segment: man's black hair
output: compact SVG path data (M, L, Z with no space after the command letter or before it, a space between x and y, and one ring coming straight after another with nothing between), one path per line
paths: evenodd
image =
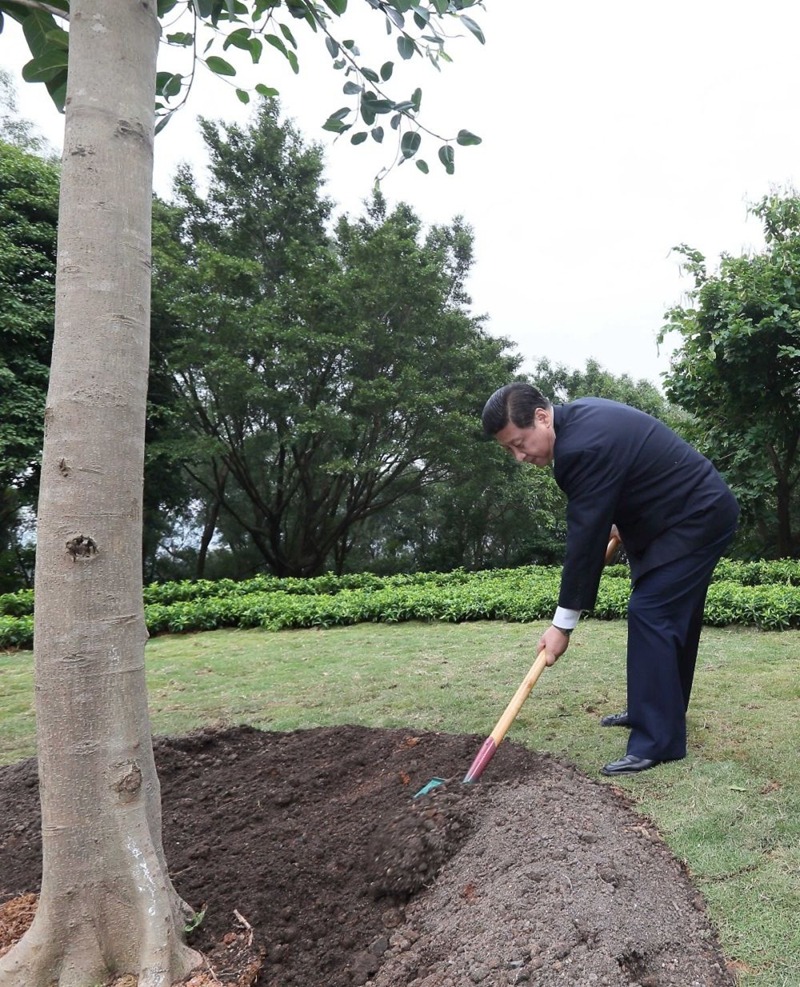
M538 408L550 408L550 402L538 389L529 384L521 382L514 382L503 387L494 392L486 403L482 413L482 422L485 434L493 437L510 423L520 428L527 428L533 424L535 412Z

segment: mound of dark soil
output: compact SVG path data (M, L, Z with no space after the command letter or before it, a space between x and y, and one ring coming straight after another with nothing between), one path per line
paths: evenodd
M192 906L206 909L205 921L190 939L196 948L209 953L233 928L246 928L265 959L255 982L263 987L372 985L376 987L456 987L512 984L629 987L726 987L733 984L699 894L649 822L634 812L614 786L592 781L570 766L506 741L478 785L466 786L456 780L418 799L413 795L434 776L461 778L484 738L476 736L341 727L282 733L240 728L156 740L156 756L162 788L165 849L176 888ZM30 759L0 770L0 902L37 891L42 877L36 763Z

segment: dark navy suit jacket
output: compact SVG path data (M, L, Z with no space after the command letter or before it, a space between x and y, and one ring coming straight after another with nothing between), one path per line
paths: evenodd
M567 543L558 605L577 610L591 609L595 602L611 526L616 523L628 554L633 584L646 572L706 545L735 527L738 511L736 500L712 463L656 418L621 403L595 398L585 398L554 408L554 477L567 497Z

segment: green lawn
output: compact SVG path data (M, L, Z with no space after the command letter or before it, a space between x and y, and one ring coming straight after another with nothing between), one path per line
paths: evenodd
M800 632L760 632L750 629L705 629L690 715L690 753L686 759L633 778L615 779L653 820L706 897L728 956L736 961L742 987L798 987L800 979ZM207 723L248 723L266 729L284 730L346 723L488 734L532 663L539 625L484 623L371 625L285 632L225 631L155 638L146 646L153 732L173 735ZM626 732L598 728L598 716L624 707L625 622L585 621L573 635L569 652L540 678L507 738L570 759L595 779L600 765L624 752ZM34 753L31 653L0 653L0 763L6 763Z

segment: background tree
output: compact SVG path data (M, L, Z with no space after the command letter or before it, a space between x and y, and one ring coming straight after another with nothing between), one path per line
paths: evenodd
M161 844L160 801L148 718L144 668L145 631L141 579L142 482L148 361L150 228L156 88L167 97L183 84L180 74L157 78L159 17L176 8L176 0L68 0L0 0L0 12L20 20L34 57L25 70L26 79L42 81L66 111L58 233L55 335L47 400L37 534L35 641L37 730L45 869L35 921L18 945L0 960L1 987L77 987L123 973L137 974L139 987L168 987L200 959L184 945L182 931L187 909L171 885ZM284 6L198 0L187 5L195 18L208 18L226 41L242 26L241 40L254 60L264 44L240 18L253 12L268 32L280 12L298 16L338 48L327 27L330 15L344 12L344 0L330 0L327 8L302 0ZM356 82L361 114L393 113L412 126L419 99L404 111ZM404 25L405 2L381 2L390 30L399 29L400 55L419 50ZM423 34L435 37L436 6L422 2L415 16ZM231 66L220 56L205 56L208 67L230 75ZM54 21L54 11L70 17L68 34ZM176 41L193 48L192 30ZM294 44L287 26L281 44Z
M38 133L33 123L21 117L18 110L17 96L12 77L8 71L0 67L0 140L44 157L49 154L47 143Z
M695 440L728 477L743 508L743 531L740 539L752 553L795 557L800 549L797 533L800 468L800 199L795 193L767 196L750 209L763 222L766 247L762 252L733 257L723 254L716 274L708 274L703 255L685 246L678 248L694 283L688 306L672 308L661 336L677 331L681 340L665 380L668 397L696 418Z
M530 564L558 564L563 556L565 537L565 500L550 471L529 467L521 468L492 442L481 442L479 431L471 429L472 448L463 452L445 482L425 489L418 496L373 520L355 546L351 565L387 571L414 569L490 568ZM655 386L644 380L635 382L627 375L616 376L602 368L596 360L588 360L584 370L575 370L541 359L529 379L555 402L565 402L589 395L623 401L667 421L674 427L682 427L689 418L670 405ZM484 400L494 388L487 384L477 392L476 419ZM500 383L505 383L514 374L511 369Z
M267 568L279 575L314 575L329 567L341 572L363 522L447 476L459 459L471 459L470 442L486 380L502 381L517 361L501 357L505 342L490 339L470 312L464 286L472 261L472 234L461 220L425 232L413 212L402 204L390 212L381 194L375 191L363 218L339 220L334 237L325 230L331 206L321 195L322 165L319 147L306 147L290 125L279 123L277 105L265 104L249 130L203 122L211 157L209 193L203 200L187 170L178 177L176 207L163 213L165 228L157 237L155 292L166 312L157 377L172 377L181 435L195 435L191 460L182 442L183 466L249 537Z
M545 470L523 469L476 432L473 436L473 450L445 481L427 487L418 495L396 505L365 525L352 550L348 567L357 571L365 569L381 572L446 571L458 568L473 570L555 563L562 559L564 532L562 495L549 474Z
M601 366L597 360L587 359L584 370L568 368L563 365L553 365L547 358L537 361L531 377L534 384L554 402L563 403L589 396L618 401L639 409L662 420L668 421L673 411L658 388L652 383L643 379L635 381L627 374L616 376Z
M59 173L57 167L16 144L0 140L0 345L0 592L31 584L33 551L21 538L26 529L25 516L35 505L38 486L43 415L52 342ZM28 145L27 129L22 128L23 144Z

